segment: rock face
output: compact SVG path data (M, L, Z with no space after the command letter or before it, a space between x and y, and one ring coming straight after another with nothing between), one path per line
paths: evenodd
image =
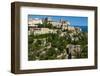
M68 45L67 46L66 51L68 55L67 54L68 58L68 59L75 58L76 58L80 57L81 51L80 45L74 45L70 44Z

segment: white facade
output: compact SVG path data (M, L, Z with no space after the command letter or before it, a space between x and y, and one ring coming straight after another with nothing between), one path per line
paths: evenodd
M41 34L52 33L57 33L57 30L53 30L48 28L30 28L30 30L28 32L29 36L33 31L35 35Z
M36 30L35 29L34 34L41 34L52 33L56 33L56 30L54 30L47 28L41 28L40 30Z

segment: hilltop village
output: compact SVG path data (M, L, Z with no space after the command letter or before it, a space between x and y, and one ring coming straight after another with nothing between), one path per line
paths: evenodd
M75 28L74 26L70 26L70 22L69 21L65 21L62 19L61 19L58 21L53 21L51 17L48 17L44 19L33 18L35 19L29 19L28 23L29 31L29 35L33 30L34 32L34 34L39 34L52 33L56 33L58 29L65 30L67 30L75 32L76 30L80 32L82 30L78 27ZM49 26L42 26L42 24L45 24L46 22ZM39 25L40 23L40 27ZM52 25L50 25L50 24L51 24ZM52 29L53 28L55 29Z
M69 21L66 21L61 18L61 19L57 21L53 20L51 17L47 17L43 19L35 18L34 19L30 18L28 21L28 49L29 51L28 56L29 60L41 60L58 59L70 59L83 58L87 58L87 33L82 32L81 29L82 28L71 26L71 25Z

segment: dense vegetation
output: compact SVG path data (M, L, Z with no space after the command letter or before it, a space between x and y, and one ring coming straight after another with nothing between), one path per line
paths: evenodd
M33 32L31 35L28 35L28 59L31 60L43 60L58 59L65 59L67 54L66 51L66 46L69 44L80 45L81 47L81 55L78 55L76 51L76 53L75 57L78 58L87 58L88 56L88 47L87 43L88 45L87 41L88 43L87 39L88 40L87 36L87 32L77 32L77 31L76 29L76 33L73 33L73 31L67 31L69 30L63 31L65 30L58 29L57 33L51 33L36 35L35 36ZM47 24L42 25L44 24L38 24L39 27L44 26L45 28L45 26L52 29L55 29L55 27L52 27L52 24L51 27L49 23L49 27ZM62 36L59 35L64 32L64 35ZM72 33L73 35L71 36Z

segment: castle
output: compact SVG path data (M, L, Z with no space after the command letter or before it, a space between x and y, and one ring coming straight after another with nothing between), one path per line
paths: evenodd
M29 35L33 30L34 34L39 34L52 33L56 33L57 29L51 29L44 27L40 28L39 29L38 24L43 24L45 22L49 24L51 24L55 27L57 28L61 28L63 30L75 31L77 29L79 31L81 31L81 29L77 27L76 29L74 26L70 26L70 22L68 21L64 21L66 20L61 19L58 21L51 20L53 19L51 17L47 17L43 19L36 18L32 19L29 19L28 22L28 29Z

